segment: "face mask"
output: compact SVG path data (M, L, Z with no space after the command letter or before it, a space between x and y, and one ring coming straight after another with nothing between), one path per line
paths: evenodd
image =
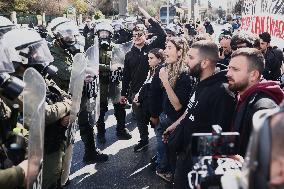
M100 39L100 47L104 49L108 49L110 46L110 39Z

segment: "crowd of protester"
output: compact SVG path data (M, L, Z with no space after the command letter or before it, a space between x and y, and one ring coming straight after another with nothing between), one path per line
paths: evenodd
M112 22L111 30L103 27L96 31L95 23L88 19L82 33L85 38L85 51L94 43L94 37L105 31L106 37L99 36L100 48L109 50L112 43L123 44L131 41L133 46L125 55L121 85L120 98L118 102L114 102L117 125L117 136L126 140L132 137L125 126L125 106L130 102L140 135L140 139L134 147L134 153L143 153L149 144L149 126L155 130L156 138L156 153L152 160L155 165L155 173L165 181L173 184L174 188L180 189L189 187L188 180L188 173L192 170L195 159L191 155L191 137L193 133L211 133L213 125L219 125L223 132L238 132L240 136L238 154L232 157L244 164L243 171L247 168L252 175L248 182L254 182L253 188L259 188L270 185L283 186L284 182L283 127L283 104L284 94L281 83L283 60L283 52L271 43L271 35L266 32L256 35L241 31L236 20L229 20L220 33L216 33L209 19L205 19L203 24L199 21L189 20L187 24L182 24L177 20L164 27L141 8L140 10L145 18L139 21L116 20ZM85 145L85 152L84 161L104 162L108 160L108 156L95 149L92 122L85 123L87 118L79 116L81 135ZM264 175L258 177L257 170L262 168L250 168L246 162L251 158L263 163L262 157L265 153L260 145L267 145L269 158L266 157L264 164L268 166ZM104 116L107 111L107 95L103 105L101 101L101 115L97 122L99 142L106 142ZM264 116L266 120L261 128L266 128L269 141L263 141L255 125L259 124L256 120L262 121ZM101 87L110 85L108 72L100 67L100 82L106 81ZM55 51L53 46L50 50L55 57L62 49ZM64 59L73 59L69 52ZM254 147L258 149L257 154L252 155ZM61 87L62 78L55 83ZM60 67L62 61L52 63ZM262 183L254 180L262 178ZM68 76L66 87L68 88L69 80ZM218 37L218 44L214 41ZM64 114L60 121L68 114ZM58 60L58 56L53 58ZM50 149L54 147L49 145ZM60 174L60 170L56 171Z

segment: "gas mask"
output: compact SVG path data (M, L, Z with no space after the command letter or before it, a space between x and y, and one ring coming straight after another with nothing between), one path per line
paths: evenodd
M11 100L13 100L17 98L22 92L24 88L25 84L24 82L16 77L11 76L7 73L0 73L0 90L2 95L7 98Z
M98 34L99 40L99 44L101 48L107 50L110 46L111 42L110 33L109 31L102 30L104 31L99 31Z

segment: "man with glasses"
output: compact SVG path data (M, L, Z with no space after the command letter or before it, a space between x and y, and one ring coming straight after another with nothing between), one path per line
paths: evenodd
M120 103L126 104L128 96L132 102L135 95L140 89L146 79L148 72L149 68L148 57L147 55L150 50L154 48L163 48L165 43L166 38L166 34L158 22L151 18L149 14L143 9L139 7L139 9L149 22L154 30L156 31L157 38L150 43L151 44L146 43L147 37L146 31L146 27L142 24L137 24L133 30L133 46L131 50L125 55L125 60L123 74L122 87ZM140 151L148 145L148 125L149 121L146 116L141 107L140 107L133 103L132 106L136 118L141 140L139 142L134 148L135 153L136 152Z

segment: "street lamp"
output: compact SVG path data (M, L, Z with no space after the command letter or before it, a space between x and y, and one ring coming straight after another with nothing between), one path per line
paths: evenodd
M169 0L167 0L167 25L169 25Z

